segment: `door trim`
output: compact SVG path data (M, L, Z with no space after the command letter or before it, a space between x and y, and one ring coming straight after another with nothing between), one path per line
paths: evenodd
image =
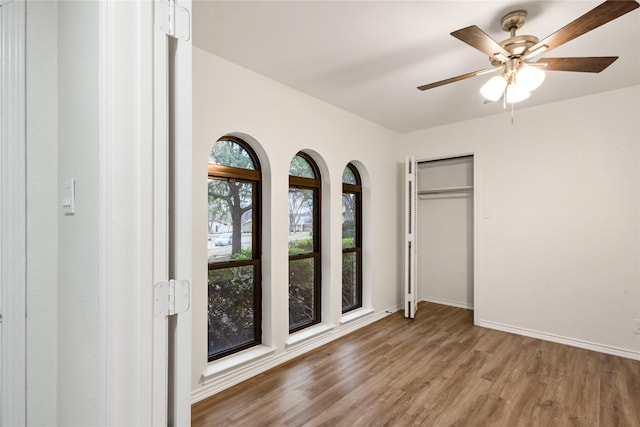
M153 94L151 82L153 77L153 6L151 2L125 2L114 0L104 0L98 4L99 27L98 32L99 160L98 164L99 186L99 286L98 317L98 425L153 425L152 413L155 409L151 396L155 385L152 375L153 262L153 219L152 215L153 193ZM166 401L161 405L166 409Z
M26 129L26 65L25 61L26 45L26 22L25 1L16 1L0 5L1 24L0 28L1 54L3 59L0 86L0 98L4 115L0 128L0 233L1 237L0 256L0 304L2 316L1 332L0 413L0 425L26 425Z
M191 38L176 39L168 36L160 23L156 22L153 29L153 123L154 127L153 148L153 248L153 282L157 283L171 279L191 281L192 261L192 126L192 49ZM191 310L170 317L154 316L152 322L153 398L153 425L189 425L191 417ZM183 17L189 19L191 14L191 0L175 0L175 7L183 11ZM154 0L154 15L161 20L166 0Z

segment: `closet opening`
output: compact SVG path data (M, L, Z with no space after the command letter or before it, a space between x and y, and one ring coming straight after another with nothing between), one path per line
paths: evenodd
M416 288L418 300L453 306L472 310L474 306L474 162L473 155L417 162L417 201L416 212L417 230L416 241L417 275Z

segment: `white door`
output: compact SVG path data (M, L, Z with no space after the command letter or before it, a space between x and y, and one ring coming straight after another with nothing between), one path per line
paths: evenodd
M0 73L0 280L0 402L0 425L13 426L26 425L26 296L26 180L25 93L25 2L2 0L0 4L0 53L2 59Z
M405 228L404 251L404 286L405 294L404 309L405 317L410 318L414 318L417 308L418 294L416 272L416 247L417 225L417 174L415 156L405 158L405 198L404 220Z
M164 309L154 308L153 389L153 425L190 426L191 364L191 323L190 298L188 288L191 277L191 209L192 203L191 168L192 164L191 141L191 40L190 35L191 1L156 0L154 4L157 22L154 28L154 217L154 298L159 300L166 292L174 297L176 314L167 315Z

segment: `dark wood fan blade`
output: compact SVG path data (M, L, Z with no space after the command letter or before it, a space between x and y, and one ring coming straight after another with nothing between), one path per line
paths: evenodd
M491 71L489 68L480 70L458 76L436 82L420 86L416 88L423 91L448 84L477 76Z
M619 58L617 57L570 57L568 58L542 58L537 61L538 64L547 64L543 69L545 70L599 73L605 69Z
M617 18L639 7L640 5L636 0L609 0L601 4L539 42L530 48L529 52L535 51L543 46L547 46L547 51L557 47Z
M508 58L511 54L503 48L500 44L493 39L478 27L474 25L452 32L451 35L484 53L490 57L495 57L496 54L501 54Z

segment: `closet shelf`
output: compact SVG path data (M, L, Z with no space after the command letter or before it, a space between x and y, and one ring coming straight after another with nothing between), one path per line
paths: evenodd
M462 186L460 187L451 187L437 188L425 190L421 190L416 193L419 195L436 194L443 193L447 193L464 192L473 190L473 186Z

